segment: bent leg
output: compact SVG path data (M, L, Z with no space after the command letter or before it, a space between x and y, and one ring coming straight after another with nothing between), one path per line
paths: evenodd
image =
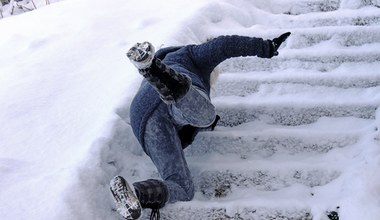
M171 115L178 124L183 125L189 124L196 127L208 127L214 122L216 114L215 107L211 102L208 96L205 92L198 88L192 85L189 91L181 100L176 103L169 106L169 111Z
M166 64L162 63L160 59L154 56L154 47L148 41L141 44L138 43L128 51L127 55L133 64L137 67L139 71L155 90L159 94L161 99L168 105L172 116L178 124L184 125L189 124L196 127L207 127L213 123L215 119L215 108L211 103L207 94L202 90L193 86L190 77L182 73L178 72Z
M187 163L184 156L180 140L175 126L169 114L166 104L162 103L152 115L148 121L146 127L144 139L145 143L144 150L151 159L157 168L169 192L168 202L183 201L188 201L192 199L194 195L194 187L190 171L189 171Z

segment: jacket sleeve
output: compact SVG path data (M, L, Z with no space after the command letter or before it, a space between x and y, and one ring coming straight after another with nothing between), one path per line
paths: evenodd
M163 48L158 50L155 54L156 57L162 60L167 54L178 50L182 48L184 46L178 46L176 47L169 47Z
M235 57L246 56L256 56L264 58L270 58L270 50L271 50L269 41L259 38L242 36L234 35L229 36L221 36L202 44L198 45L193 45L192 50L192 58L195 64L200 68L210 72L220 63L227 59Z

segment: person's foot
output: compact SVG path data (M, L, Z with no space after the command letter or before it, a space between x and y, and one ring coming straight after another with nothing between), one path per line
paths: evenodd
M128 51L127 56L139 71L139 72L152 86L158 93L160 97L164 102L168 104L172 104L177 102L185 96L190 89L191 83L191 78L183 74L178 73L173 69L161 62L161 60L154 56L155 51L154 47L151 43L147 42L137 43Z
M154 56L155 50L154 46L149 42L145 42L141 43L136 43L132 48L131 47L127 53L127 56L137 69L144 69L150 67L151 64Z
M138 199L135 195L127 182L124 178L120 176L115 176L110 182L110 189L115 200L117 211L126 219L130 220L137 219L140 217L142 208L140 203Z

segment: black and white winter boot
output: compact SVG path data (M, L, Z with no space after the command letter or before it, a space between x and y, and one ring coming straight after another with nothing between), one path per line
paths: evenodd
M156 58L154 55L155 50L153 45L147 41L142 43L137 43L128 51L127 56L130 60L144 77L152 86L158 93L163 101L168 104L172 104L177 102L186 95L189 90L191 85L191 81L190 77L179 73L174 70L168 66L162 63L160 59Z
M141 43L136 43L132 48L131 47L127 53L127 56L137 69L143 69L148 68L151 64L154 56L155 50L154 46L149 42L145 42Z
M124 178L120 176L116 176L111 180L110 185L110 189L115 200L117 210L125 219L130 220L138 219L140 217L142 208L138 198L135 195L127 182Z
M140 201L142 208L148 208L152 209L152 211L150 217L151 220L158 219L160 219L160 214L159 209L163 208L168 200L168 189L167 187L162 181L154 179L147 179L149 180L133 183L134 189L135 187L136 194Z

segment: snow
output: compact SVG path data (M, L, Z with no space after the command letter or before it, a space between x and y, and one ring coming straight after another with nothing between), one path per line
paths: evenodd
M156 175L154 167L139 147L128 126L128 106L141 81L141 77L125 57L125 53L135 42L150 41L158 48L163 45L178 45L203 42L220 34L236 34L261 36L271 38L291 27L297 19L280 14L285 11L301 13L305 0L291 8L281 6L291 5L290 1L256 1L252 3L241 0L206 1L194 0L190 4L184 0L153 1L145 0L117 0L110 2L95 0L66 0L42 7L44 1L35 1L39 9L0 20L0 211L1 219L117 219L118 215L112 210L113 205L108 190L108 184L111 176L122 174L132 181ZM268 193L257 191L258 199L251 201L249 197L245 198L245 189L234 191L228 198L235 202L226 203L229 211L238 209L239 205L256 204L271 207L271 198L280 195L279 203L286 206L309 205L313 206L314 219L322 219L322 213L330 207L324 201L335 201L345 208L341 215L341 219L358 219L377 220L380 215L380 176L378 172L380 165L380 130L380 109L371 119L360 119L348 117L342 119L320 118L313 124L296 126L287 131L285 126L268 125L262 122L244 124L231 130L236 133L242 130L264 130L267 135L274 131L285 135L292 132L319 131L323 130L338 133L345 128L347 133L358 132L362 135L359 142L345 148L333 149L328 155L308 157L296 156L294 165L303 162L320 163L323 168L330 170L324 163L329 163L350 171L344 173L326 187L316 188L314 199L304 198L310 189L300 184ZM252 100L265 99L267 103L302 101L310 105L317 103L355 104L370 103L378 106L380 101L380 86L364 90L357 88L331 88L321 85L310 91L310 85L301 84L293 86L281 82L275 86L268 84L259 85L257 93L244 97ZM292 38L279 54L288 59L307 54L314 56L326 56L326 48L333 48L328 55L337 56L356 56L362 53L378 56L372 48L380 48L378 44L352 46L351 51L344 50L337 37L313 46L301 49ZM332 71L331 80L342 75L355 77L358 73L371 77L380 65L363 61L363 67L343 65ZM340 2L342 9L336 13L342 17L359 14L354 10L362 6L362 1L349 0ZM280 76L285 79L305 77L309 79L321 77L318 73L311 71L306 76L288 69ZM302 15L304 26L314 26L313 20L321 16L311 13ZM196 207L210 206L216 201L206 202L198 194L192 205ZM232 105L245 101L238 95L220 98ZM253 160L252 165L263 166L275 169L269 161ZM325 36L332 36L335 30L320 27L317 32ZM231 157L232 170L239 170L238 158ZM196 164L191 169L197 169L204 157L190 159ZM339 158L350 158L354 163L338 162ZM376 15L376 9L370 7L362 9ZM261 80L272 80L259 72L257 76ZM277 156L280 164L290 158ZM218 128L216 132L228 131L229 128ZM219 155L206 159L210 161L217 160ZM222 165L215 162L214 170ZM275 24L278 29L267 28ZM289 195L295 196L289 203ZM237 202L232 198L243 198ZM325 19L331 15L327 11ZM270 8L272 13L264 10Z
M160 13L154 12L159 3L131 1L126 4L122 1L115 1L107 6L101 1L63 1L31 12L1 20L0 27L1 31L0 40L1 61L0 114L1 126L0 130L1 144L0 148L1 192L0 212L3 219L54 219L67 215L68 209L64 198L66 193L77 193L69 190L70 186L76 181L78 170L88 158L93 158L92 143L103 136L107 136L111 125L116 116L115 109L132 96L138 87L140 77L125 58L125 52L134 43L142 39L151 41L157 44L163 42L174 24L191 12L193 7L182 7L184 2L170 3L173 7L178 9L178 14L174 14L170 7ZM148 16L142 17L136 8L141 8ZM153 31L158 34L145 34ZM194 8L199 4L194 3Z

